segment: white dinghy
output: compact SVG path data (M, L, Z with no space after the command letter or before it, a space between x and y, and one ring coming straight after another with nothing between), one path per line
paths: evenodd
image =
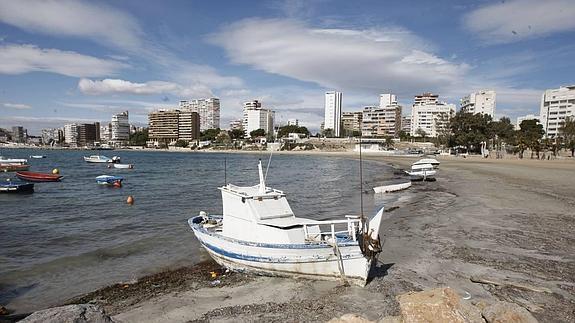
M398 191L403 190L408 188L412 185L411 181L409 182L387 185L372 188L376 194L381 193L386 193Z
M425 159L421 159L416 162L412 164L412 167L418 165L423 165L430 164L434 167L432 168L438 168L440 164L441 163L437 160L432 158L423 158Z
M189 218L188 222L198 240L215 261L231 270L276 276L289 276L329 280L342 279L361 286L365 285L373 263L381 249L381 241L379 235L383 211L383 207L369 222L362 216L346 216L342 219L321 221L296 217L293 212L283 192L265 186L265 182L260 161L258 165L260 184L250 187L241 187L230 184L220 188L223 202L223 216L208 215L202 211L199 216Z
M428 180L434 177L437 171L434 168L431 164L420 164L418 165L413 165L411 170L406 172L411 178L413 180L424 180L422 181Z

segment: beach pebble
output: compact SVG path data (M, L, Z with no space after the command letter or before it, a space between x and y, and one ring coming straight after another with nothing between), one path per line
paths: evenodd
M112 323L114 322L104 311L101 307L89 304L76 304L74 305L70 305L51 308L35 312L21 321L19 322L28 323L89 323Z

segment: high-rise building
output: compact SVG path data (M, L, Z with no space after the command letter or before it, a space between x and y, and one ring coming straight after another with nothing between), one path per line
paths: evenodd
M180 110L165 110L161 109L161 110L154 111L148 114L149 122L149 131L148 135L150 141L155 141L157 146L159 143L168 144L168 145L176 142L179 137L179 118Z
M193 113L194 112L198 113L200 120L200 131L204 131L208 129L213 129L220 128L220 102L218 98L209 98L207 99L185 100L179 101L179 108L182 110L190 109Z
M401 130L401 123L402 107L398 104L396 95L392 94L380 94L380 104L379 108L383 109L384 113L383 124L379 126L383 128L383 133L387 136L398 137Z
M178 139L188 141L196 140L200 138L200 118L198 113L194 112L189 109L185 109L180 111L178 121Z
M421 131L423 131L427 137L437 137L439 131L446 128L450 118L455 114L455 105L443 102L439 102L438 96L430 93L423 93L425 94L415 96L414 103L412 107L411 126L411 136L421 136Z
M64 131L65 143L72 147L74 147L78 146L78 133L77 124L66 124L64 127Z
M115 145L122 145L127 143L129 139L130 132L129 115L127 111L121 113L113 115L111 122L111 137L110 141Z
M342 93L335 91L329 91L325 93L325 105L324 126L324 130L331 129L333 132L333 136L338 137L341 135L341 124L342 102Z
M273 134L274 130L274 120L275 112L271 110L267 109L248 109L247 112L247 127L244 129L247 137L251 132L260 129L264 130L266 134Z
M517 117L517 122L515 125L515 130L519 130L521 122L525 120L536 120L540 121L540 116L537 116L532 114L528 114L528 115Z
M468 112L475 114L477 113L490 115L493 119L494 115L496 106L496 92L492 90L484 90L472 93L465 97L460 100L460 106L461 110L465 110Z
M242 130L247 131L248 125L248 111L250 110L254 110L261 109L262 107L262 103L257 100L254 100L250 101L244 102L243 106L242 123ZM246 137L249 137L249 132L247 132Z
M239 120L234 120L230 122L230 130L243 130L243 120L241 119L237 119Z
M26 140L26 135L27 131L21 126L14 126L13 125L11 134L12 136L12 141L18 143L24 143Z
M411 117L407 116L402 116L401 119L401 131L402 131L406 134L410 134L411 130Z
M342 112L342 122L343 134L346 136L352 136L354 132L361 132L361 129L363 117L363 111L358 111L356 112Z
M547 137L553 138L560 134L560 129L564 122L566 117L575 117L575 85L571 86L562 86L557 89L550 89L545 91L542 96L540 108L540 122L542 125Z
M111 123L107 123L109 124L102 125L100 128L100 141L103 142L107 142L111 140L111 130L112 128Z
M99 141L100 135L100 124L101 123L97 122L92 124L77 124L76 127L78 136L77 139L77 144L80 146L92 146L95 142Z
M385 111L377 106L367 106L363 110L362 115L362 119L361 132L363 137L381 137L386 136L382 126L384 122L385 115Z
M61 143L64 139L63 132L61 129L57 128L51 128L47 129L42 129L41 134L42 139L42 143L45 145L53 145Z
M380 94L380 101L379 106L381 107L385 107L389 105L395 105L397 104L397 100L396 95L392 94Z
M297 119L288 119L287 124L289 126L299 126L299 120Z

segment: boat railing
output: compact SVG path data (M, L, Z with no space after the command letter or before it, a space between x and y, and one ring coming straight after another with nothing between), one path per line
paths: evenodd
M360 226L360 217L355 215L346 215L346 219L342 220L326 220L310 221L303 224L303 228L306 241L315 242L321 242L323 238L327 237L332 242L336 242L338 234L345 234L353 240L351 241L357 241L356 231ZM348 226L344 229L343 229L344 225Z

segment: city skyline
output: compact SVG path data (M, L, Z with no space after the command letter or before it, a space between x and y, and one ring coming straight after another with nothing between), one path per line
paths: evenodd
M497 108L494 117L508 116L513 120L520 116L539 113L540 99L545 90L574 84L570 74L574 67L572 38L575 27L570 18L575 12L575 3L558 0L541 3L533 0L443 3L414 2L409 5L397 2L392 5L369 1L358 7L342 1L277 1L270 3L237 4L220 1L205 3L191 3L179 1L147 3L145 8L135 1L90 3L86 1L41 2L37 1L0 1L0 127L22 126L38 136L41 128L55 128L71 122L90 123L108 120L110 115L129 110L134 124L146 124L148 112L160 108L173 108L181 100L217 97L221 100L221 127L242 116L242 103L257 98L275 110L277 123L286 123L288 119L298 119L302 125L317 130L324 117L324 93L333 89L345 93L341 111L359 111L365 106L376 105L379 93L395 93L407 116L414 96L424 92L438 93L444 101L458 105L459 100L470 93L489 88L497 93ZM507 15L519 7L523 13L519 18ZM535 19L550 14L554 19ZM274 47L265 46L274 40Z

